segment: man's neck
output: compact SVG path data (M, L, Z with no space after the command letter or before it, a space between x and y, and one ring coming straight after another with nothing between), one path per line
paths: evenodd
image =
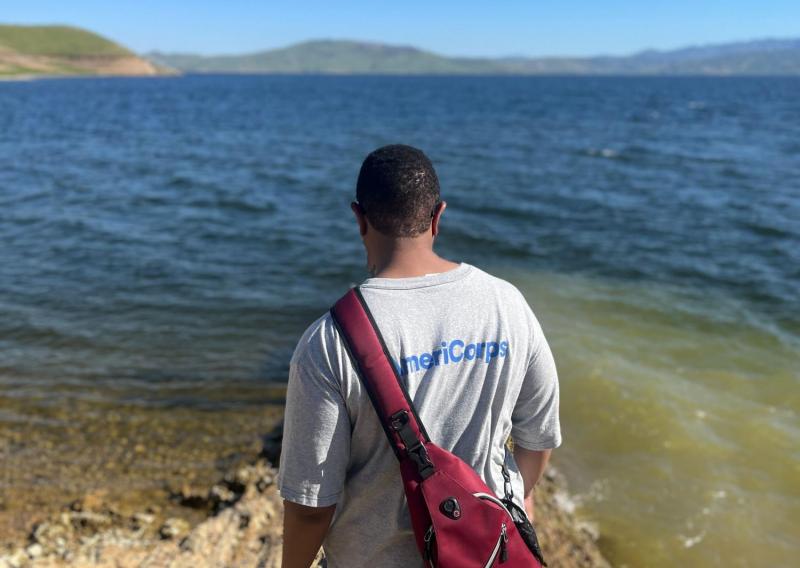
M396 247L381 251L373 256L370 260L369 272L373 277L388 278L402 278L422 276L428 274L445 272L456 268L460 265L438 256L431 248L417 247Z

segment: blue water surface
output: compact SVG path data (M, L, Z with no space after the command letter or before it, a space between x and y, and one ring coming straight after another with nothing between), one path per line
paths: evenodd
M790 340L797 338L800 315L800 78L663 78L188 76L150 79L82 79L0 83L0 374L5 380L74 381L247 379L283 381L292 348L302 330L353 282L365 277L363 251L348 207L361 159L378 145L400 142L422 147L436 165L448 206L438 247L443 255L483 266L501 265L672 285L700 295L729 295Z

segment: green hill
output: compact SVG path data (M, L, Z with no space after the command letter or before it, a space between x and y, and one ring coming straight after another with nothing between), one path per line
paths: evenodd
M125 48L103 37L88 31L68 26L26 26L0 25L0 45L21 54L31 55L62 56L70 57L79 56L130 56L135 55Z
M470 58L446 57L412 47L342 40L323 40L303 42L284 48L239 55L207 56L153 52L147 55L151 60L183 71L199 73L374 74L498 74L524 75L547 74L604 75L800 75L800 40L765 40L692 47L666 51L648 50L628 56L513 58Z
M75 27L54 25L44 26L0 25L0 75L6 76L69 75L152 75L160 71L151 63L140 58L124 47L97 34Z
M333 74L362 73L409 73L440 73L444 74L459 73L493 72L495 65L487 59L483 66L481 60L445 57L411 47L352 41L319 40L300 43L289 47L243 55L221 56L202 56L187 54L165 54L156 52L147 55L151 60L169 65L182 70L195 72L280 73L329 73Z

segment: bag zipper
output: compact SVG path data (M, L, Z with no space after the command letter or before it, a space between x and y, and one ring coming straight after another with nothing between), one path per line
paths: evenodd
M486 566L490 566L499 554L501 563L507 562L508 557L507 544L508 542L507 527L504 521L501 526L501 534L490 559ZM513 515L502 501L494 496L483 492L477 492L472 494L477 498L491 501L501 507L507 514L513 522Z
M485 568L491 568L495 560L500 556L500 563L504 562L508 559L507 546L507 540L508 540L506 528L506 524L502 522L501 529L501 533L490 557L484 567Z
M503 502L499 499L489 494L480 492L477 492L472 495L481 499L488 500L496 504L504 509L509 516L513 518L511 513Z
M434 528L432 524L426 532L424 538L425 548L424 555L424 559L431 568L435 568L432 556L433 540L435 537Z
M508 538L506 530L506 525L504 522L501 527L501 540L502 538L500 553L500 563L506 562L508 558L508 554L507 547Z

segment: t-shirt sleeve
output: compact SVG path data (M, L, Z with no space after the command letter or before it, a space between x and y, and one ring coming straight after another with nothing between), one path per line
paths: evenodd
M525 307L531 330L531 355L521 389L512 414L512 436L515 443L526 449L535 450L553 449L561 444L559 413L559 388L557 372L553 356L538 320L525 301Z
M304 334L297 347L290 363L285 412L283 440L277 483L280 494L284 499L307 506L324 507L337 503L343 490L350 453L351 426L340 383L335 375L328 349L334 349L335 337L326 337L326 327L319 321Z

